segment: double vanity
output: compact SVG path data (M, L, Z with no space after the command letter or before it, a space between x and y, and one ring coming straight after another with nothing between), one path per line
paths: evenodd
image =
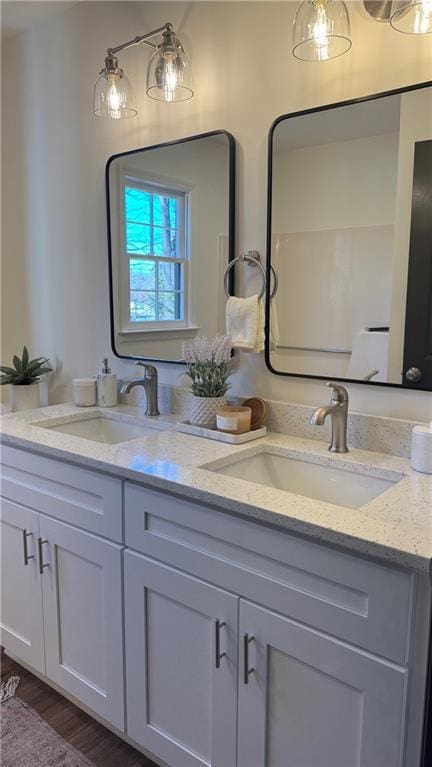
M0 383L12 384L22 406L41 389L50 402L73 392L77 402L8 414L1 417L1 643L6 653L162 767L432 767L432 475L412 470L409 459L414 422L401 419L409 413L430 421L432 377L432 85L426 36L367 31L368 15L423 33L432 8L432 0L352 3L304 0L295 12L293 3L177 3L171 7L185 43L196 39L193 52L203 93L191 110L178 102L193 96L189 63L171 24L160 18L161 3L67 3L50 18L44 2L16 15L6 1L6 99L4 356L14 359ZM176 426L187 394L173 382L186 372L195 404L212 415L237 393L248 397L254 427L265 422L268 433L257 439L229 417L208 440L185 431L207 432L202 414ZM131 85L122 68L122 51L151 47L147 83L139 88L155 99L135 126L120 119L137 113ZM82 112L90 62L111 40L95 89L94 115L116 118L105 125ZM287 64L287 31L291 23L320 65ZM413 466L432 471L432 432L426 424L414 434ZM357 385L361 411L394 413L401 420L348 412L348 392ZM148 19L164 25L131 38L131 24ZM353 57L325 63L354 38ZM35 365L14 353L26 342L38 356ZM323 382L316 411L305 405L316 390L307 380ZM122 404L112 409L118 395L147 409ZM166 382L158 393L158 365ZM260 400L277 391L281 402ZM129 381L134 362L143 368Z
M3 591L2 640L6 652L155 760L172 767L349 767L417 767L421 764L429 641L432 477L412 472L407 459L354 449L343 455L330 454L325 443L274 433L246 445L228 445L176 432L174 415L146 418L127 406L102 410L62 405L5 416L2 420L2 523Z

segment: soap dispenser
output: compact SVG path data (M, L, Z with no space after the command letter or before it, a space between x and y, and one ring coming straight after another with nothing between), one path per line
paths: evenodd
M102 370L97 376L97 404L102 407L112 407L117 405L117 376L113 374L108 366L108 358L104 358Z

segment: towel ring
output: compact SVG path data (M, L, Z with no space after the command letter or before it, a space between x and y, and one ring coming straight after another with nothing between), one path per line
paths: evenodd
M279 284L279 280L278 275L273 265L270 265L270 270L273 277L274 282L273 289L270 294L270 300L273 300L278 290Z
M263 282L261 290L259 294L259 299L264 298L266 287L266 274L265 269L261 262L259 253L256 251L248 251L248 253L235 257L227 266L224 273L224 289L226 297L230 297L228 286L228 281L229 273L236 263L245 261L252 266L257 266L260 268ZM278 287L278 279L277 274L272 264L270 267L274 280L274 285L269 299L273 299L276 294Z

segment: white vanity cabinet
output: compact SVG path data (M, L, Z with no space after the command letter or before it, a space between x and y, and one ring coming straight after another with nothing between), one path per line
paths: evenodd
M82 521L99 506L99 516L92 525L105 524L100 497L108 497L115 480L95 473L92 487L90 472L84 470L81 479L79 469L37 456L3 448L2 455L2 587L1 644L15 657L35 669L83 704L119 729L124 731L124 697L122 605L122 546L55 518ZM13 500L24 496L29 508ZM121 504L116 508L121 530ZM118 480L118 498L121 498L121 482Z
M171 496L125 483L125 544L143 553L125 552L127 702L127 732L141 745L175 767L368 767L419 767L419 745L408 749L409 673L415 579L408 571L388 567L313 543ZM219 746L218 720L210 721L211 680L222 679L221 669L232 673L237 665L237 688L229 677L221 692L218 708L225 712L238 710L236 759L217 758L217 750L212 752L210 732ZM237 649L230 644L228 667L215 670L210 627L218 617L228 623L230 638L239 640ZM238 606L238 612L226 620L228 602L215 606L214 593ZM419 725L420 710L410 715ZM196 690L205 691L205 706ZM207 750L198 739L204 734ZM232 728L227 728L228 740L232 740ZM155 557L167 564L155 563Z
M382 563L314 542L199 503L105 474L7 447L2 453L2 643L12 655L168 767L420 767L430 615L430 584L425 574Z
M193 577L131 551L125 551L125 592L128 736L170 765L177 767L330 767L396 767L402 764L407 676L407 670L335 639Z

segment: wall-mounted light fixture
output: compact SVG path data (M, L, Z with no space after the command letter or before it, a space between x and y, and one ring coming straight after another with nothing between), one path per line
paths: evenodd
M292 53L295 57L307 61L323 61L341 56L351 48L350 18L346 4L341 0L303 0L297 8L294 20ZM432 32L432 0L364 0L363 5L368 14L375 20L381 22L389 22L394 30L408 34L427 34Z
M364 0L364 6L369 15L378 21L389 22L394 30L407 34L427 34L432 32L432 0Z
M432 0L398 0L392 3L392 14L390 18L390 24L396 30L403 33L414 34L427 34L432 32Z
M341 56L352 47L349 14L345 3L341 0L303 0L298 7L295 15L293 31L293 55L297 58L307 61L322 61Z
M154 50L148 65L146 92L148 96L154 99L169 102L183 101L191 98L194 94L192 86L192 71L184 50L175 33L170 22L161 27L112 48L108 48L104 66L95 84L94 93L94 114L99 117L108 117L114 119L130 118L137 114L135 96L131 83L119 66L117 53L131 47L144 44ZM150 42L150 38L161 35L162 39L159 44Z

